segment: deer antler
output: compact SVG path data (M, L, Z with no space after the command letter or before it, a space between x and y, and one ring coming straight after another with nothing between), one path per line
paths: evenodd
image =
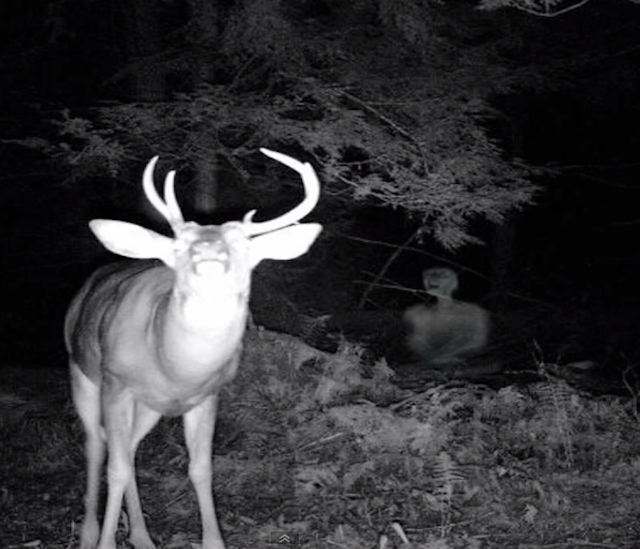
M146 196L149 201L154 207L169 223L175 233L184 222L183 216L175 195L174 185L175 179L175 171L170 171L165 178L164 191L164 200L157 192L153 178L153 173L159 156L154 156L148 163L144 171L143 178L143 188Z
M65 341L68 352L74 403L86 433L87 481L84 519L80 535L80 549L114 549L123 497L127 504L131 545L139 549L156 549L146 527L135 477L135 453L139 443L163 415L182 415L190 462L188 470L200 508L203 549L224 549L212 495L212 439L219 391L235 375L241 356L242 342L247 320L252 271L262 259L290 260L305 254L323 229L319 223L292 224L306 215L318 200L319 183L312 168L285 155L262 151L302 174L306 198L289 213L264 223L251 223L251 212L242 223L233 220L221 225L202 226L194 222L185 223L175 196L173 171L166 176L162 198L154 186L153 173L159 157L154 157L144 170L143 187L149 201L173 227L175 239L131 223L106 219L90 221L91 230L108 250L128 258L162 260L116 264L99 270L85 284L69 307L65 323ZM102 528L97 520L102 461L107 452L109 457L108 492Z
M267 156L291 168L296 171L301 175L305 191L305 196L304 200L290 211L274 219L262 222L253 222L252 219L257 210L252 210L244 216L243 222L246 226L249 235L257 235L274 231L295 223L302 219L312 211L318 202L320 194L320 183L313 167L308 163L301 162L287 155L269 150L261 147L260 151Z

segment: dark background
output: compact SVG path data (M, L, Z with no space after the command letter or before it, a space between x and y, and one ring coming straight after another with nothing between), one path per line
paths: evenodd
M468 229L484 243L445 247L427 232L400 252L387 271L382 268L425 218L402 207L392 208L380 201L343 198L339 216L328 195L312 218L325 224L324 241L301 264L295 285L278 286L279 271L261 267L260 309L267 327L287 328L274 309L307 316L334 315L334 330L348 326L355 337L365 341L380 324L357 323L371 313L396 314L417 300L422 268L446 263L461 272L463 298L482 303L494 312L498 332L494 339L498 350L517 340L521 352L518 358L504 358L505 366L517 368L531 362L530 343L540 343L550 361L558 358L565 343L579 337L584 353L608 369L635 368L637 358L640 203L637 129L639 120L640 7L630 2L593 2L557 18L541 18L512 9L478 13L473 2L445 2L441 11L430 15L437 36L459 49L489 46L508 33L520 37L518 49L501 51L502 62L526 83L504 89L498 85L482 93L496 111L481 126L501 147L505 158L519 157L536 169L529 177L539 188L536 201L499 224L478 217ZM3 2L0 10L1 72L0 107L0 144L3 259L0 360L23 365L64 365L61 329L66 304L93 268L112 259L89 234L86 222L97 216L123 219L163 230L140 204L140 174L153 145L131 158L117 175L71 162L59 150L61 111L97 121L95 107L116 104L152 104L198 86L184 77L185 67L200 55L218 55L214 69L204 80L229 86L235 71L233 55L223 56L226 36L194 32L195 7L215 6L222 28L237 6L236 2L158 2L154 7L161 43L135 44L136 11L124 2ZM327 34L333 28L347 42L349 34L339 22L347 9L330 2L280 3L291 25L309 24ZM256 203L231 191L221 194L214 209L203 212L186 190L182 201L191 216L205 223L237 218ZM133 76L155 65L164 67L163 97L142 96ZM380 15L347 13L352 21L367 17L367 33L392 34ZM177 167L186 189L200 168L171 157L164 168ZM270 179L269 166L257 156L245 157L245 167L255 178ZM296 190L268 196L262 211L276 211ZM234 178L238 174L222 161L216 168L217 179ZM314 163L326 185L336 180L326 166ZM440 67L449 62L442 49L430 62ZM336 67L330 63L313 74L327 78ZM385 340L382 349L397 349L397 342ZM260 87L262 80L256 76L246 87ZM477 30L460 39L461 28ZM268 59L268 53L253 53L258 59ZM532 72L528 80L522 76L525 67ZM381 271L384 276L369 286Z

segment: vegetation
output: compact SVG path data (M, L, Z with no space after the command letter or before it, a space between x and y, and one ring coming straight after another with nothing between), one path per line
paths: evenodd
M224 393L215 447L214 486L220 518L228 547L265 547L283 533L297 539L302 549L384 547L384 536L397 547L429 549L606 545L635 548L640 535L637 518L640 507L639 460L640 424L633 398L591 397L553 379L527 386L507 386L496 390L460 382L426 384L418 393L400 390L391 381L392 373L383 362L364 365L358 348L345 344L337 355L325 355L292 338L267 332L252 332L240 377ZM0 401L1 433L3 437L1 527L7 547L69 547L80 521L83 461L79 428L66 401L65 374L48 374L39 390L22 371L2 372L24 399L20 402L6 392ZM178 420L165 420L141 445L136 467L150 529L162 547L185 546L200 536L196 499L187 476L188 460ZM120 539L126 539L126 522L122 522Z
M631 142L583 143L581 130L564 139L543 133L527 139L537 122L531 121L530 106L543 97L565 93L592 124L610 119L624 96L632 101L637 85L633 44L637 33L626 11L635 7L627 0L606 5L556 0L498 0L479 2L404 0L361 0L357 2L252 0L233 2L206 0L155 3L138 0L131 2L93 2L81 8L54 1L52 10L36 14L15 9L22 16L7 29L8 55L2 60L11 76L5 93L14 101L28 87L30 114L55 123L32 133L35 137L5 140L45 152L83 212L101 211L107 201L119 212L133 209L139 195L138 180L142 163L158 152L193 191L187 201L208 220L255 208L260 212L283 209L291 183L266 169L256 150L264 145L312 162L322 177L323 195L318 216L326 227L322 239L362 236L357 223L371 210L397 214L387 239L402 252L390 257L377 249L369 273L381 273L401 257L408 242L454 251L492 240L491 254L472 249L497 286L506 284L514 253L508 234L519 213L542 196L542 185L562 168L541 169L568 142L591 159L610 146L616 158L634 153ZM39 81L52 63L58 68L55 81ZM524 13L557 14L553 22ZM32 57L31 70L20 64L27 51ZM39 25L40 33L31 37L23 30ZM60 232L79 232L65 225ZM74 215L73 224L85 220ZM570 16L560 17L570 7Z
M492 95L517 87L518 75L511 73L504 53L509 41L484 38L496 24L455 6L416 2L301 3L297 5L263 0L226 5L204 1L190 3L191 11L161 37L160 29L174 12L154 8L133 28L140 51L123 52L106 89L121 100L83 110L68 107L55 116L60 138L22 141L73 167L74 179L107 173L117 177L127 173L128 161L159 153L176 167L191 165L199 178L223 170L227 185L236 185L240 194L251 193L247 164L260 146L277 148L311 161L323 174L325 203L334 214L328 221L336 221L366 205L392 207L416 221L417 236L428 233L449 249L481 240L472 223L483 220L501 224L509 213L531 203L537 187L530 181L536 170L515 158L489 130L489 122L500 116L491 103ZM126 9L100 7L112 17L126 17ZM466 45L469 40L480 42L474 48Z
M371 287L399 290L405 281L382 275L411 248L409 276L419 277L418 244L458 251L488 240L544 195L550 175L585 171L584 161L634 168L638 77L634 1L538 0L431 1L427 0L303 0L68 2L25 3L6 0L0 9L5 51L0 63L5 72L2 159L10 168L1 188L9 275L2 314L3 351L29 363L36 352L48 364L64 364L59 334L65 306L100 252L85 227L89 218L112 215L135 222L146 216L139 208L141 166L152 155L161 154L164 168L176 169L187 212L208 222L258 208L258 216L283 209L293 186L288 173L265 163L256 150L265 145L311 162L321 175L323 190L317 217L325 226L324 239L303 265L262 272L263 309L295 320L302 313L352 313L358 304L398 310L379 316L387 329L404 302L369 298ZM295 536L303 549L413 547L418 549L606 546L635 549L640 538L640 424L637 388L628 387L628 396L590 396L554 379L490 388L462 382L424 382L412 392L402 389L386 363L363 360L364 350L346 342L335 356L316 351L287 336L252 332L238 379L224 391L215 447L214 472L219 515L229 549L265 546L280 534ZM597 230L637 217L635 195L596 186L585 200L585 179L547 187L556 193L518 253L529 254L517 268L520 297L562 305L496 332L496 354L507 367L526 367L506 353L514 347L520 352L547 329L551 357L577 327L561 325L565 317L585 312L577 324L593 323L588 343L607 348L566 362L614 369L613 361L637 365L637 273L592 261L599 248L607 258L633 248L618 232L605 238ZM69 399L67 373L3 367L0 405L0 533L8 547L68 547L77 540L84 483L82 434ZM137 468L148 524L160 547L181 547L198 540L196 499L187 477L187 457L178 420L166 419L141 445ZM502 285L514 270L514 237L506 232L468 271ZM383 252L362 262L361 254L382 232L387 239ZM383 338L364 320L357 327L365 342ZM594 313L586 289L598 291L604 305ZM622 169L610 181L629 184ZM360 297L354 287L364 279L369 284ZM576 239L558 242L569 226ZM126 514L118 532L125 547ZM631 313L616 304L623 295Z

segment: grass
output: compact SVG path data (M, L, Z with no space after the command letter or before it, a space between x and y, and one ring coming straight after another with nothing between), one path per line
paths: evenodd
M398 389L385 363L363 364L360 349L346 344L337 355L322 354L289 337L256 331L249 336L240 375L223 393L214 450L214 489L221 526L229 549L280 547L279 535L288 535L302 549L405 548L426 549L640 547L640 425L635 399L609 396L592 397L556 380L494 390L460 382L429 382L418 393ZM0 395L0 530L5 547L75 547L83 510L84 464L81 429L69 402L66 370L35 370L4 367ZM187 476L187 459L179 419L165 419L142 443L136 460L139 485L150 532L161 548L186 547L201 540L196 498ZM120 547L126 547L126 517L124 513L118 535Z

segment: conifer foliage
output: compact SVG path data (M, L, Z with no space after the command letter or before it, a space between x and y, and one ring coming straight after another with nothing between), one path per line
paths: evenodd
M470 224L477 219L501 222L508 213L533 201L532 169L505 152L503 143L489 135L490 121L496 117L489 100L506 79L495 44L478 29L477 13L421 1L283 2L272 0L251 0L229 4L202 0L190 3L191 13L160 41L159 49L126 64L110 82L119 90L140 90L140 75L150 74L149 85L162 86L161 93L145 93L145 97L163 96L163 100L123 102L93 109L89 115L70 112L62 122L61 156L85 173L97 170L119 173L129 159L147 157L150 151L189 162L194 167L214 156L241 188L247 183L247 164L258 147L268 145L312 162L323 175L323 198L332 211L343 213L363 205L382 205L401 210L418 222L419 232L429 233L452 249L474 240ZM153 26L138 25L138 33L153 33Z

